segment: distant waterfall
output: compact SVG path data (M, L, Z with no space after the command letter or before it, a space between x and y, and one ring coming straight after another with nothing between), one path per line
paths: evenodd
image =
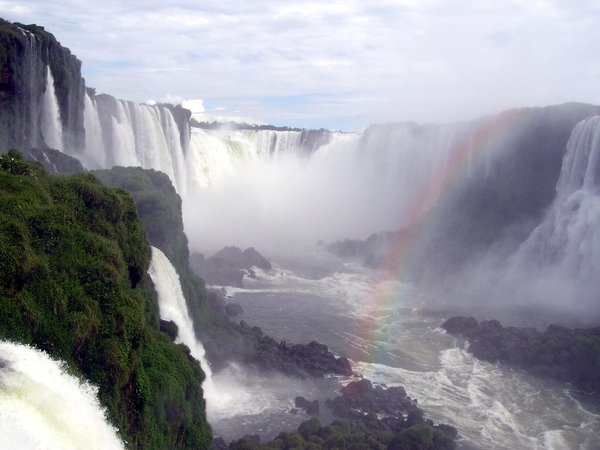
M534 258L540 266L553 268L580 282L600 285L600 208L600 116L594 116L581 122L576 126L568 143L559 180L557 184L557 196L546 218L522 246L520 252L520 258Z
M13 450L29 449L60 450L107 450L124 448L115 430L106 420L104 411L97 399L97 389L67 373L61 363L53 360L45 353L26 346L0 341L0 447Z
M42 113L42 134L47 145L51 148L63 151L62 126L59 108L54 87L54 80L49 67L47 69L47 78L46 87L43 98Z
M185 150L181 144L188 141L181 138L180 131L169 108L159 105L148 105L112 99L100 101L86 97L86 153L90 160L96 161L104 168L109 168L114 165L127 166L137 166L147 169L160 170L168 175L179 193L185 193L187 189L187 171L185 159Z
M193 327L193 323L189 315L185 299L182 291L178 274L168 259L161 250L152 246L152 258L149 273L155 285L158 294L160 315L162 319L172 321L177 324L179 331L176 342L183 343L189 347L193 357L199 361L206 377L203 383L204 395L209 409L218 399L213 384L211 367L205 357L205 351L201 343L196 339Z
M92 169L107 168L107 157L103 139L101 123L96 105L93 99L86 93L84 99L84 124L85 130L86 158L82 158L85 165Z
M230 139L238 141L245 141L251 143L256 149L258 155L262 157L283 153L300 149L302 141L302 131L255 130L240 130L231 134Z

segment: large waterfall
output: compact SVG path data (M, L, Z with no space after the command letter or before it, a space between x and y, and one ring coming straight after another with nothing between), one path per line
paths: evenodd
M69 374L66 368L43 352L25 346L7 342L0 342L0 437L0 448L15 450L97 450L124 449L115 429L107 422L104 411L96 397L97 389Z
M588 310L591 305L597 305L597 295L600 285L600 116L594 116L579 123L574 130L568 144L556 190L556 197L546 217L522 245L513 259L513 268L521 272L527 267L535 267L546 284L563 295L571 290L571 296L577 298L578 302L570 307Z

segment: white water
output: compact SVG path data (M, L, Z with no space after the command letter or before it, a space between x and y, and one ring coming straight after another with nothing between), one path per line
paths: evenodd
M596 450L600 426L600 410L573 397L568 385L550 380L540 379L502 365L478 361L465 351L462 342L447 334L438 327L450 314L440 299L430 298L417 288L386 280L386 289L379 289L373 282L374 273L360 265L327 266L330 257L316 254L314 258L315 268L276 264L272 272L257 271L257 279L245 279L246 288L227 290L243 308L245 313L237 318L261 327L265 333L277 339L306 343L314 339L327 344L335 354L353 355L353 369L372 381L389 385L402 385L436 423L447 423L456 427L460 434L459 449L539 449L556 450L569 449ZM221 424L219 429L233 429L231 437L250 432L253 428L235 424L235 416L227 425ZM303 396L309 399L331 398L336 394L307 390ZM289 408L280 410L280 415L270 420L287 424L292 416ZM382 298L374 294L382 291L389 294ZM296 425L307 418L302 414ZM256 415L269 413L270 409Z
M568 143L559 180L557 184L557 195L545 219L530 235L510 262L508 278L520 279L525 266L532 280L538 280L538 285L532 286L525 283L532 291L541 288L546 292L551 288L559 297L577 299L576 303L569 305L569 312L585 312L593 308L598 311L598 294L600 288L600 116L594 116L579 123L574 130ZM520 290L524 287L521 281Z
M106 422L104 411L97 399L97 388L76 378L65 371L62 364L49 358L47 354L26 346L0 341L0 450L107 450L124 448L114 428Z
M46 144L51 148L63 151L62 126L57 98L56 97L54 86L54 80L49 67L48 66L47 71L46 87L43 97L42 114L41 118L42 122L42 133Z
M230 135L230 139L236 141L242 141L251 143L256 150L258 156L262 158L289 152L300 149L301 144L302 132L294 131L260 130L238 130Z
M196 339L192 321L189 315L185 299L182 291L178 274L168 259L160 249L152 247L151 265L148 271L155 285L158 294L160 315L163 320L173 321L177 324L179 331L176 342L183 343L189 347L192 355L195 359L199 361L206 376L203 386L207 399L214 395L212 387L212 371L209 364L205 358L205 351L201 343Z
M94 169L104 168L108 166L108 162L102 134L102 129L95 101L86 93L84 99L84 119L85 137L86 151L82 163L89 168Z

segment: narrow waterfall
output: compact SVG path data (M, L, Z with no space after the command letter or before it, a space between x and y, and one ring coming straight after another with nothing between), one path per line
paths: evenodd
M45 353L29 347L13 343L0 341L0 434L1 438L0 447L15 450L94 450L124 449L123 444L119 438L116 429L107 423L104 411L97 399L97 388L67 373L61 363L53 360Z
M47 69L47 78L46 87L43 98L42 113L42 131L44 138L46 144L51 148L63 151L62 126L59 108L54 87L54 80L49 67Z
M215 405L218 399L213 383L210 365L205 357L205 351L200 341L197 340L193 329L193 324L189 315L185 299L182 291L178 274L168 259L161 250L152 246L152 258L149 273L155 285L158 294L160 315L162 319L172 321L177 324L179 331L176 342L185 344L189 347L193 357L199 361L206 377L203 383L204 394L208 410Z

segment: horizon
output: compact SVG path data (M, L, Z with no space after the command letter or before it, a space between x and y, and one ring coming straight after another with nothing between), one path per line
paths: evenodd
M597 86L600 76L595 49L600 33L596 25L600 10L594 3L565 4L555 1L541 0L533 4L520 0L500 5L446 4L439 0L418 3L410 1L342 2L288 2L284 5L266 0L251 5L237 0L218 5L202 2L194 5L178 0L163 2L110 2L99 7L90 1L59 0L50 4L36 0L0 1L0 16L11 22L41 25L82 61L87 85L117 98L143 103L150 101L174 103L196 101L207 121L236 121L311 129L361 131L371 124L403 122L444 123L468 120L513 108L536 107L573 102L600 104Z

